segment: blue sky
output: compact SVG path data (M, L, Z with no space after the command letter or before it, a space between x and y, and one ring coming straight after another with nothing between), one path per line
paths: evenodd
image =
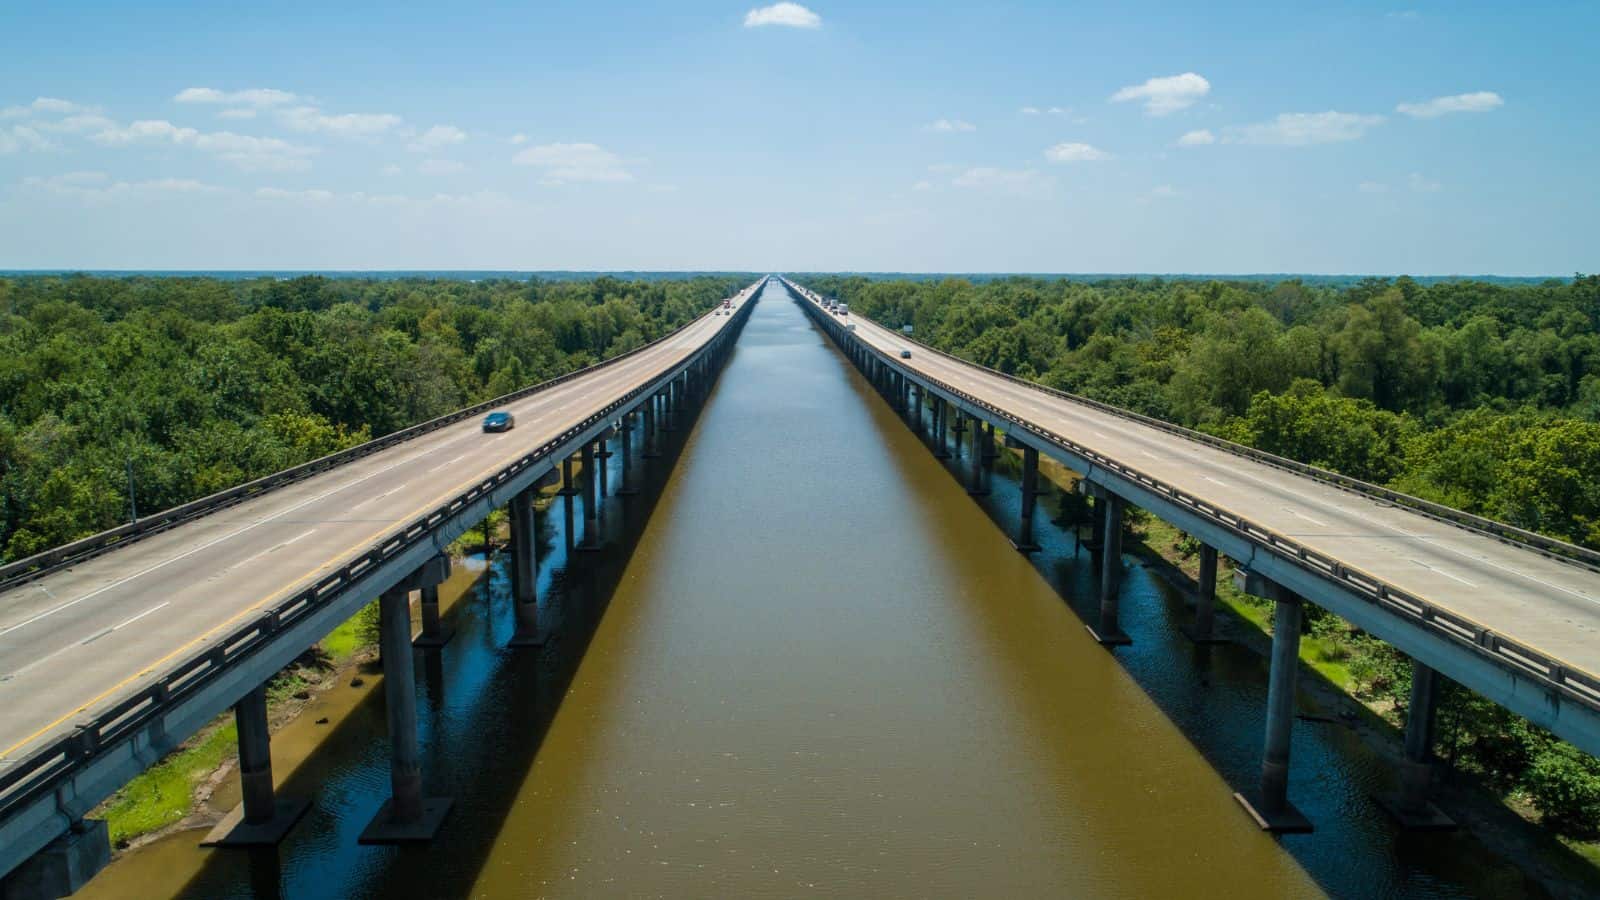
M0 9L0 268L422 268L1566 274L1596 270L1600 60L1590 44L1600 20L1595 3L1016 3L947 8L899 3L506 4L463 1L436 7L360 4L50 3Z

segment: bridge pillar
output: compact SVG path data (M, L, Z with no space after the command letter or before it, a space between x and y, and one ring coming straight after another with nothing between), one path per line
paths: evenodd
M600 550L598 512L599 503L595 493L598 479L596 459L596 442L585 443L582 449L583 481L582 485L584 510L583 523L584 530L582 540L577 549L587 551Z
M1110 646L1130 644L1131 640L1119 625L1119 597L1122 569L1121 548L1122 524L1125 501L1120 497L1105 490L1099 503L1103 508L1104 545L1101 557L1100 600L1098 623L1087 628L1099 643Z
M1040 548L1034 540L1033 519L1037 500L1036 486L1038 474L1038 450L1030 446L1023 445L1023 467L1021 481L1021 495L1020 512L1017 536L1012 542L1013 547L1020 552L1027 553L1037 552Z
M1259 790L1247 796L1243 791L1234 795L1262 830L1278 833L1305 833L1313 830L1312 824L1289 802L1287 794L1292 728L1295 717L1295 684L1299 662L1298 654L1304 601L1296 594L1249 570L1237 569L1234 577L1245 592L1274 601L1274 615L1262 769Z
M949 405L943 397L935 396L933 417L936 441L934 452L935 457L939 459L947 459L951 456L948 447L948 423L947 419Z
M1404 760L1400 763L1400 787L1396 795L1380 798L1380 803L1405 829L1421 831L1438 831L1455 829L1456 822L1430 802L1435 766L1433 749L1439 676L1432 668L1414 659L1412 663L1412 682L1406 723Z
M643 418L642 429L643 447L641 456L646 459L659 457L656 408L657 398L653 396L643 404Z
M1215 607L1216 579L1218 567L1218 552L1216 548L1202 543L1200 550L1200 565L1197 586L1197 595L1194 623L1179 629L1196 644L1226 643L1228 639L1217 636L1215 632Z
M913 384L911 388L913 395L913 426L916 433L920 438L923 434L923 408L925 404L925 399L921 386Z
M994 437L994 426L992 422L984 422L984 443L982 455L984 462L992 465L992 461L997 458L998 454Z
M511 646L541 647L545 639L539 628L537 586L538 566L535 509L533 504L537 488L531 487L516 495L509 504L510 524L512 601L515 612L515 630L510 642Z
M986 495L990 492L984 481L983 429L977 420L973 418L971 430L970 469L968 491L969 495L978 496Z
M453 629L442 621L438 585L433 585L420 588L419 607L422 630L412 643L414 647L426 649L436 648L445 645L453 636Z
M449 559L441 556L423 565L412 577L390 588L380 596L380 622L386 711L391 745L391 795L358 839L361 844L386 844L428 841L434 836L453 802L450 798L425 798L422 793L415 682L409 611L409 591L425 583L435 585L449 575Z
M603 432L596 442L597 467L596 472L598 479L598 496L603 500L609 493L608 489L609 475L609 458L613 455L609 448L609 441Z
M967 430L967 417L957 408L952 429L955 456L959 458L962 454L962 450L963 438Z
M633 451L633 432L635 428L635 414L631 412L624 416L620 423L620 437L622 460L619 475L619 483L616 493L620 496L627 496L637 494L637 490L632 483Z
M559 492L563 496L570 497L579 493L579 489L575 483L573 473L573 457L570 455L562 460L562 487Z
M54 900L74 894L111 862L111 849L108 825L104 819L78 819L71 824L66 832L53 840L0 879L0 898L7 900Z
M233 847L272 846L278 844L310 807L307 799L279 799L275 797L271 760L266 691L264 682L248 692L235 706L242 803L222 819L200 844L206 847Z

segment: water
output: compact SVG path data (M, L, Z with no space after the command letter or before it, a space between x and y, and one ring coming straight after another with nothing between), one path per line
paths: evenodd
M606 504L612 552L567 560L562 515L541 515L543 610L562 636L538 655L503 649L513 627L502 565L453 611L458 633L442 654L418 662L427 790L458 799L438 841L426 848L359 848L354 839L388 791L380 691L281 790L317 797L317 806L277 852L194 851L190 834L129 857L95 883L198 896L737 896L1216 896L1220 897L1517 895L1521 885L1493 862L1463 869L1461 837L1401 842L1365 798L1380 772L1339 728L1298 723L1292 796L1320 831L1278 841L1257 831L1230 796L1253 781L1259 760L1265 670L1253 656L1228 648L1197 656L1171 628L1182 604L1140 568L1126 578L1123 622L1136 644L1113 655L1091 641L1066 596L1088 609L1093 574L1065 534L1043 525L1037 558L1015 554L998 522L1014 522L1015 486L997 472L994 495L979 506L833 351L777 287L758 306L669 478L666 458L640 498Z

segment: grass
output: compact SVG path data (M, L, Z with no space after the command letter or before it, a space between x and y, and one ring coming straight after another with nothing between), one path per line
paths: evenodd
M204 734L191 745L174 753L129 782L108 801L105 813L113 846L119 846L127 841L175 823L190 814L195 789L235 752L237 735L234 723L227 721Z

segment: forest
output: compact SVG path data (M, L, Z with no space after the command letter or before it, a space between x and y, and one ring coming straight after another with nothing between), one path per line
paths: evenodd
M910 281L833 275L801 276L803 283L890 327L912 326L916 338L972 362L1600 550L1600 275L1531 283L1368 278L1350 284L1121 278L1096 281L1010 277L976 283L961 279ZM1521 810L1530 810L1555 831L1575 841L1600 840L1600 761L1467 690L1452 686L1440 709L1441 753L1452 767L1479 776ZM1308 607L1307 626L1323 669L1392 724L1403 724L1410 683L1409 659L1326 612ZM1172 551L1192 555L1198 546L1184 537Z
M132 512L163 509L617 355L681 326L745 284L745 277L698 277L679 280L625 281L607 276L586 280L333 279L312 275L288 279L69 275L0 277L0 562L17 559L127 521Z

